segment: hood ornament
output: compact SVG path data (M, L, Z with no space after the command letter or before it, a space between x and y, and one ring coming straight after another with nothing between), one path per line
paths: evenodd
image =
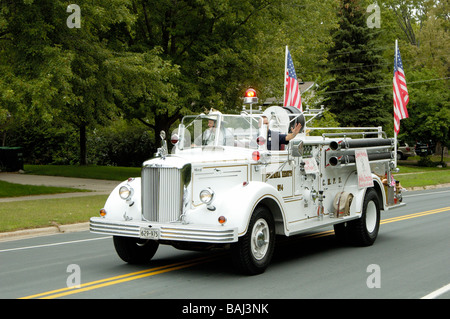
M157 149L157 151L156 156L160 156L164 161L168 153L168 150L166 138L166 134L164 130L163 129L160 133L161 143L161 147Z

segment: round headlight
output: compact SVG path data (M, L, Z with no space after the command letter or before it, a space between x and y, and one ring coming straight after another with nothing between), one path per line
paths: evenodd
M214 197L214 193L211 188L207 188L201 191L199 196L201 201L206 204L210 204L212 201Z
M121 186L119 190L119 195L122 199L126 200L130 198L131 196L131 189L127 186Z

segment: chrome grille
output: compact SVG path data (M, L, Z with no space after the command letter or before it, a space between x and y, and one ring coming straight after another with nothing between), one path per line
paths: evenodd
M166 167L143 167L142 172L142 213L145 220L159 222L169 222L177 220L181 214L182 201L183 195L183 187L182 183L181 172L178 168Z

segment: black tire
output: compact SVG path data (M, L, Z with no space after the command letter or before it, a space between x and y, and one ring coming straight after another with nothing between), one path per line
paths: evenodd
M343 223L336 224L332 227L334 227L334 230L335 236L339 243L345 244L349 244L348 224L349 223L345 222Z
M378 235L380 223L380 214L379 199L375 190L371 188L368 188L364 198L362 215L361 218L345 223L334 225L335 234L339 241L347 243L347 242L357 246L372 246Z
M273 255L275 243L275 229L273 217L267 208L263 206L259 206L254 211L250 220L248 229L246 234L240 238L238 242L232 245L232 252L233 262L239 271L247 275L255 275L263 273L269 265Z
M119 257L124 261L131 264L141 264L148 263L153 257L158 249L159 243L153 240L144 240L137 238L127 237L113 236L113 240L115 249Z

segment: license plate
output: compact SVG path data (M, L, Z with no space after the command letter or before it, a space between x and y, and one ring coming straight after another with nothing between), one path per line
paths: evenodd
M159 229L150 228L146 227L141 227L140 230L140 238L145 239L151 239L155 240L159 239L159 235L160 233Z

